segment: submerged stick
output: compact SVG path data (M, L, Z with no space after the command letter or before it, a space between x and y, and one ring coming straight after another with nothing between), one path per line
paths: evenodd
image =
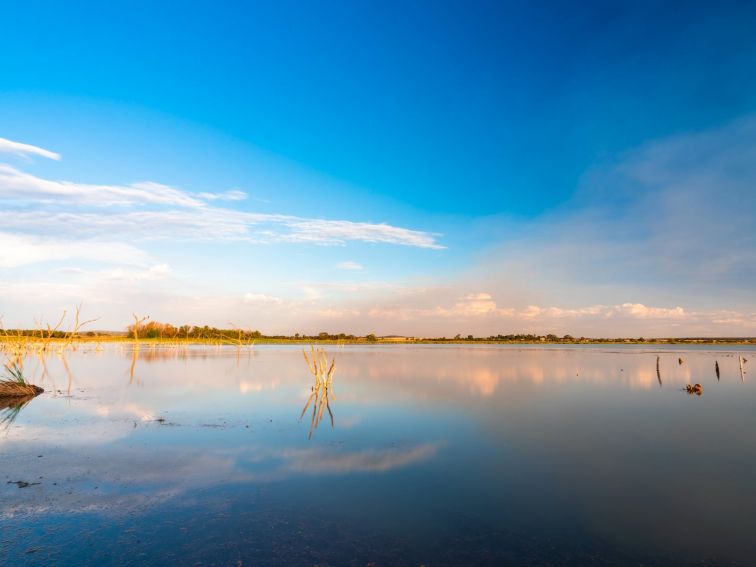
M715 371L718 382L720 379L720 369L718 363L718 361L715 361Z
M657 354L656 367L657 378L660 386L661 387L662 385L662 381L660 373L660 358Z
M743 357L739 355L739 363L740 371L741 381L744 382L744 376L743 361Z

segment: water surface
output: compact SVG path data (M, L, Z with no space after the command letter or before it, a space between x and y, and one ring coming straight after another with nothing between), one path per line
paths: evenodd
M756 388L747 371L741 378L738 355L751 359L756 353L747 347L666 347L354 346L326 348L337 360L331 400L334 427L327 414L309 439L310 413L298 421L313 381L299 347L146 347L80 345L75 352L25 359L24 371L47 390L0 425L0 564L407 565L694 565L756 565ZM684 392L685 384L703 384L701 397Z

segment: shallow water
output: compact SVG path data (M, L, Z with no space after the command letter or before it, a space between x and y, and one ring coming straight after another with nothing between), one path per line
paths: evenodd
M0 427L0 565L40 564L367 565L616 565L756 564L756 381L754 348L604 346L598 347L421 346L327 347L337 360L331 400L335 426L326 415L309 440L310 412L298 421L313 381L298 347L262 346L242 350L204 346L161 348L82 345L73 353L25 359L24 372L47 390ZM702 383L701 397L684 392L684 385ZM749 359L742 380L738 363L740 353Z

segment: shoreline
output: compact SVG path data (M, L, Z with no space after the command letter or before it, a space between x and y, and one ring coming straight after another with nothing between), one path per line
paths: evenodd
M693 338L646 339L641 341L636 339L611 339L595 338L571 341L559 340L504 340L478 339L387 338L379 338L372 340L362 338L350 339L288 338L276 337L237 341L222 338L214 339L192 338L143 338L135 339L131 337L112 335L81 336L64 338L21 335L10 335L0 336L0 345L23 344L32 345L67 346L75 344L119 344L169 346L196 345L250 347L257 345L364 345L369 346L394 345L458 345L467 346L481 344L488 345L557 346L606 345L645 345L654 346L689 345L694 346L733 345L756 346L756 338L719 338L715 339Z

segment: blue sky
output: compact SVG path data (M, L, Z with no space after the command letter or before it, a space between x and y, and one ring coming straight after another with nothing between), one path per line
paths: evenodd
M133 310L176 323L234 324L274 332L336 331L447 335L525 331L582 334L756 334L754 227L756 72L756 7L747 2L475 2L182 3L79 3L6 2L0 40L0 160L1 229L0 284L6 289L0 304L5 326L30 325L82 301L103 328L122 328ZM60 154L57 159L18 143Z

